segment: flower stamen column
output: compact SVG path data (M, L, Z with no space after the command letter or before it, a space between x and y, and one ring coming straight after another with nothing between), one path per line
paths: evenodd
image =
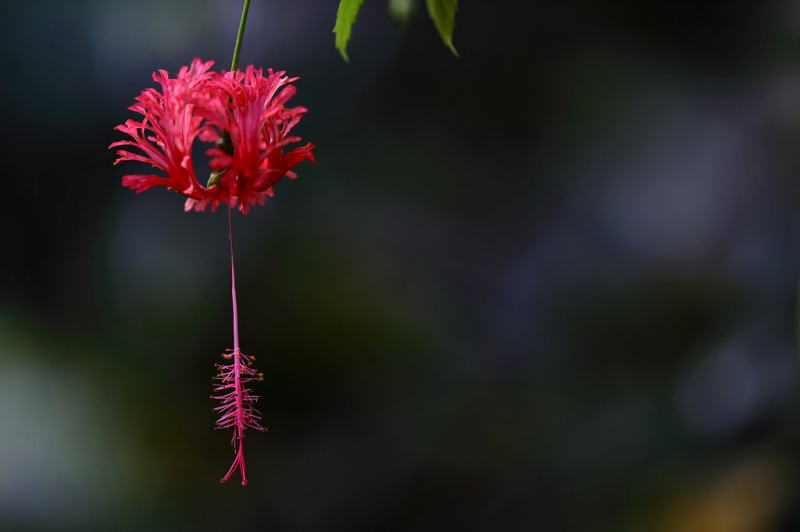
M228 208L228 232L231 266L231 287L233 322L233 349L221 355L227 360L232 360L232 364L217 366L220 371L216 377L219 383L215 388L215 392L222 392L222 395L212 397L219 400L223 403L215 409L221 413L216 428L225 429L233 428L232 443L236 455L233 462L221 481L226 482L238 468L240 473L242 486L247 484L244 442L245 429L266 430L259 423L260 415L253 405L259 399L244 385L251 380L263 380L263 374L257 372L251 367L253 358L240 351L239 338L238 309L236 291L235 268L233 245L232 210Z

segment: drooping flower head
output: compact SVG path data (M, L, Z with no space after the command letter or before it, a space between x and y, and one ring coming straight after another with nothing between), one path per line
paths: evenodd
M219 416L216 426L221 429L231 429L235 459L221 481L225 482L238 470L243 485L247 484L244 450L244 438L246 429L263 430L255 403L259 400L247 384L264 377L252 368L253 358L240 351L231 216L231 209L237 208L246 215L251 206L264 203L273 193L273 186L284 177L296 178L292 168L305 159L315 161L311 142L289 150L288 146L302 140L290 133L307 111L304 107L286 107L296 90L291 83L299 78L288 78L284 72L263 71L248 65L244 72L236 70L218 73L210 70L214 63L194 59L189 67L183 66L173 79L164 69L154 73L153 78L161 87L144 89L129 109L142 115L141 121L129 120L115 128L133 138L111 144L108 148L118 148L116 164L122 161L137 161L151 164L165 174L131 174L123 177L123 185L139 193L157 186L164 186L186 196L185 210L203 211L209 205L213 211L222 203L228 206L228 229L231 263L231 288L233 315L233 347L222 355L230 363L219 365L213 397L222 403L215 409ZM196 140L214 144L207 151L210 173L204 186L198 178L191 158ZM237 63L239 40L233 63ZM128 147L136 148L138 152L128 151Z
M156 186L164 186L186 196L185 209L203 211L208 205L214 210L221 204L238 207L245 215L251 206L264 203L273 193L273 186L285 176L291 178L297 177L292 168L305 159L315 161L311 143L286 151L288 145L299 142L300 138L289 134L307 111L304 107L286 107L287 102L297 92L292 82L299 78L289 78L282 72L266 71L249 66L244 70L218 73L210 70L214 61L204 62L196 57L189 67L183 66L174 79L163 69L154 73L153 78L161 87L161 92L153 88L145 89L129 109L142 115L141 121L129 120L115 129L131 136L133 140L114 142L109 148L128 146L136 147L141 153L118 149L116 164L122 161L139 161L149 163L167 175L145 174L125 175L122 184L139 193ZM192 149L197 139L216 144L207 151L211 173L205 186L198 180L192 159Z

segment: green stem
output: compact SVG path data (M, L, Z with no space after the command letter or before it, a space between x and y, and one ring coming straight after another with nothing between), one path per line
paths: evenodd
M245 0L236 39L230 70L233 71L237 70L239 57L250 3L250 0ZM233 147L230 135L228 131L222 131L221 136L216 143L216 148L219 149L229 155L233 155ZM212 171L209 178L206 186L209 188L216 186L223 175L227 172L229 168ZM229 105L231 100L229 97Z
M238 67L239 56L244 33L248 13L250 4L250 0L245 0L243 8L238 31L234 51L230 69L232 71L236 70Z

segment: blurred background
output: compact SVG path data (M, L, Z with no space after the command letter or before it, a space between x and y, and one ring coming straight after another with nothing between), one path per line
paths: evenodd
M318 165L300 165L298 181L280 183L269 204L235 220L242 342L267 377L258 387L268 432L247 438L249 486L217 482L233 458L228 434L212 431L211 375L231 336L225 212L184 214L180 196L158 188L137 197L119 184L137 165L112 166L113 126L134 115L126 109L159 67L173 72L196 56L229 64L242 2L221 0L53 1L2 2L0 107L4 184L0 193L4 256L0 275L0 531L390 530L755 532L800 530L800 403L794 317L800 244L797 183L800 172L800 1L461 2L455 32L456 58L442 45L421 4L406 26L392 23L385 0L367 0L355 28L346 65L333 48L334 0L254 0L240 62L283 69L302 77L294 103L311 109L296 131L317 146Z

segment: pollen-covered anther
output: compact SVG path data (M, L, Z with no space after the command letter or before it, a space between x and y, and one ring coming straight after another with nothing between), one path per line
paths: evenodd
M242 479L246 481L243 444L246 429L267 430L260 425L261 415L254 407L254 403L259 400L245 384L255 379L256 371L250 367L252 358L237 349L227 355L233 358L233 362L219 367L219 372L214 390L220 394L213 397L221 402L214 410L218 413L219 417L216 423L216 429L232 429L231 442L234 448L235 458L228 471L221 481L227 481L237 470L242 474Z

